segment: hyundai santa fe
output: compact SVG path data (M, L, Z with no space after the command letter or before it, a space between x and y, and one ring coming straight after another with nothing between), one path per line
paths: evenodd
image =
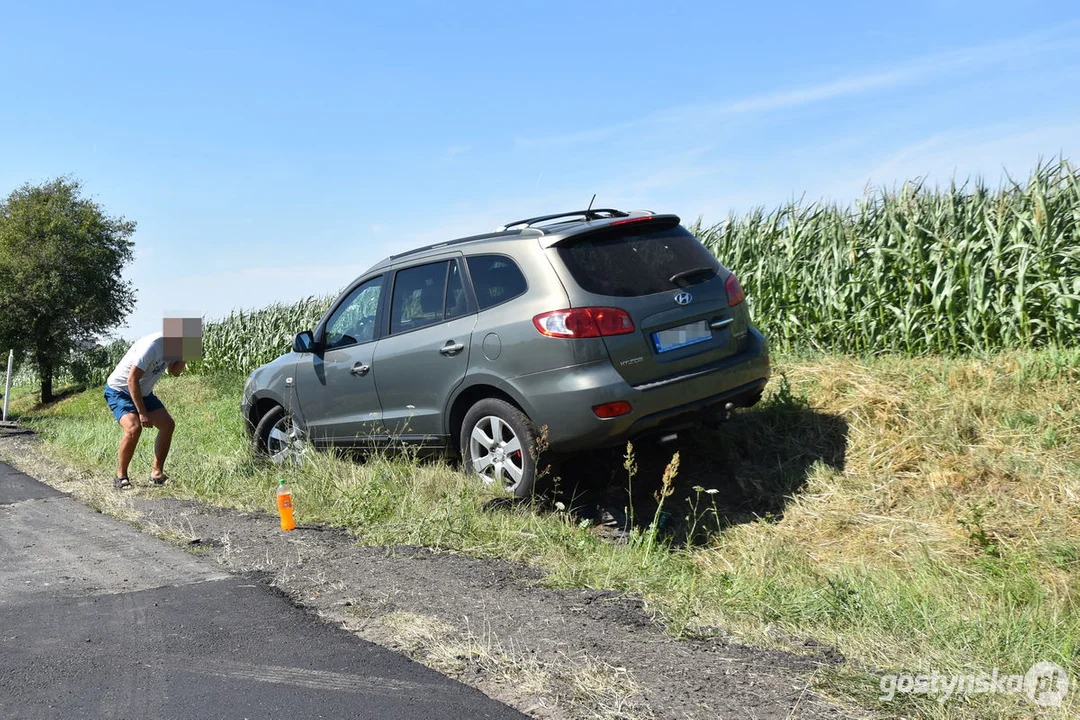
M537 443L554 455L611 446L644 435L670 433L757 403L769 376L768 344L751 322L740 281L672 215L598 209L526 219L503 226L495 232L452 240L392 256L372 267L343 290L314 329L296 334L291 351L251 373L241 403L256 453L279 463L297 458L310 447L357 449L406 446L460 453L465 469L498 489L523 497L531 494L537 474Z

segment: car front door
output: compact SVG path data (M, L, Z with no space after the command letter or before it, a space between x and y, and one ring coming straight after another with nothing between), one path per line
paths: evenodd
M374 364L378 369L376 381L383 410L383 423L392 440L435 446L444 444L446 430L443 426L443 412L451 392L464 378L468 366L472 332L476 322L475 305L466 290L459 258L400 269L395 275L389 313L388 335L382 338L375 349Z
M304 355L297 365L295 373L296 394L309 436L317 445L333 445L345 447L367 447L379 438L382 413L375 383L374 353L378 343L378 320L383 292L384 276L365 280L351 289L336 306L326 321L316 332L317 351Z

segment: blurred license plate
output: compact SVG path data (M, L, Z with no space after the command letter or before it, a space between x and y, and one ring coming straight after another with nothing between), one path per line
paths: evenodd
M707 341L713 337L707 321L703 320L696 322L652 333L657 352L661 353Z

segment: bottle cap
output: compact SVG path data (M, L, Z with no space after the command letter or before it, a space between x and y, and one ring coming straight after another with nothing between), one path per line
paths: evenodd
M280 485L284 485L285 483L285 479L283 478L279 478L278 484Z

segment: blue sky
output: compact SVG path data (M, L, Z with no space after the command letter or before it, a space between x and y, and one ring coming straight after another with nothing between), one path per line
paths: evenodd
M126 273L138 290L138 308L121 334L130 337L157 329L165 310L219 317L231 309L333 292L385 255L425 242L484 231L521 217L584 207L595 192L598 206L655 209L710 223L797 196L852 201L869 185L892 185L918 175L940 181L980 174L995 185L1004 170L1023 178L1040 156L1080 157L1080 4L1074 2L743 3L669 2L332 3L0 3L0 192L65 174L74 176L109 213L137 220L136 260Z

